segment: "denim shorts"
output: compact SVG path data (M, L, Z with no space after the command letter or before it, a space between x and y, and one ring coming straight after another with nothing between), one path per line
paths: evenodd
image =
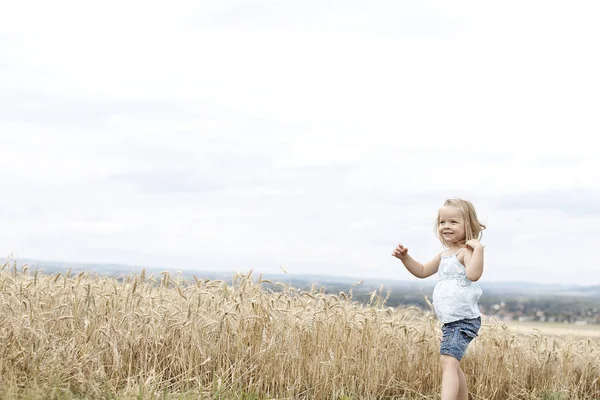
M443 334L440 350L440 354L451 356L460 361L464 355L470 342L476 337L481 325L481 316L473 319L464 319L444 324L441 329Z

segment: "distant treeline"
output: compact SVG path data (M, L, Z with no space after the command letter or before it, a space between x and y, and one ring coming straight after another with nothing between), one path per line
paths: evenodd
M485 315L492 316L502 320L529 320L549 322L583 323L600 324L600 287L577 287L540 285L524 283L505 283L503 284L491 284L491 290L484 289L484 293L479 302L480 308ZM262 279L270 279L272 283L262 283L265 288L279 292L282 288L277 282L308 291L316 289L328 294L339 294L343 292L357 302L368 304L375 300L390 307L406 307L415 306L424 310L429 310L435 280L412 282L391 281L386 285L375 285L363 282L357 285L358 278L351 278L324 276L309 276L281 274L269 274ZM102 275L110 275L121 281L131 274L140 274L143 268L114 264L71 264L26 260L8 260L4 266L16 271L24 269L25 264L31 275L40 269L49 274L60 273L67 275L88 271ZM197 272L185 271L183 272L172 272L172 276L177 276L186 280L201 279L232 281L233 273L201 271ZM147 274L155 276L159 281L162 276L161 270L155 268L147 270ZM578 291L576 296L572 296L569 291ZM253 279L258 280L258 274L254 274Z
M501 294L496 293L492 295L482 295L479 303L481 311L486 315L495 317L501 320L510 320L579 323L600 324L600 298L594 297L578 297L507 293ZM424 310L429 310L432 296L432 287L420 288L413 288L406 286L377 287L357 285L353 286L339 283L312 283L291 279L289 283L293 287L306 290L317 289L325 293L336 294L343 292L347 294L352 288L352 299L363 304L373 303L373 293L379 302L385 301L385 306L394 307L407 307L414 306ZM281 290L280 286L267 285L276 291Z

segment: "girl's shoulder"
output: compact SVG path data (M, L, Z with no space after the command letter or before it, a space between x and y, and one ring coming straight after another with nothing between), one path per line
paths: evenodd
M469 261L473 253L473 249L468 246L466 246L461 249L459 254L457 255L457 259L463 264L465 264L465 258L467 262Z
M444 259L445 258L451 258L454 254L451 250L447 249L444 249L436 254L436 257L440 260Z
M445 249L438 253L437 256L441 258L449 258L455 256L457 256L464 251L464 248L460 248L462 249Z

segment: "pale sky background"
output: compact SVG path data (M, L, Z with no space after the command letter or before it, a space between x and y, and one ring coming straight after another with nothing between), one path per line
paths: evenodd
M471 199L485 224L486 264L482 281L600 284L600 161L597 142L600 125L600 3L595 1L283 1L15 1L1 0L0 13L0 224L0 250L7 256L76 262L108 262L179 269L270 272L311 273L407 280L414 279L390 253L400 240L423 263L442 248L432 229L437 209L448 196Z

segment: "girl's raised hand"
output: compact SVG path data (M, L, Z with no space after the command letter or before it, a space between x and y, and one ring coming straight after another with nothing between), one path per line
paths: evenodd
M475 239L470 239L472 240L468 240L465 244L467 248L468 247L472 249L473 251L477 248L482 248L484 247L479 241Z
M409 250L402 245L403 244L398 244L398 246L396 247L392 253L392 256L402 260L407 255L408 251Z

